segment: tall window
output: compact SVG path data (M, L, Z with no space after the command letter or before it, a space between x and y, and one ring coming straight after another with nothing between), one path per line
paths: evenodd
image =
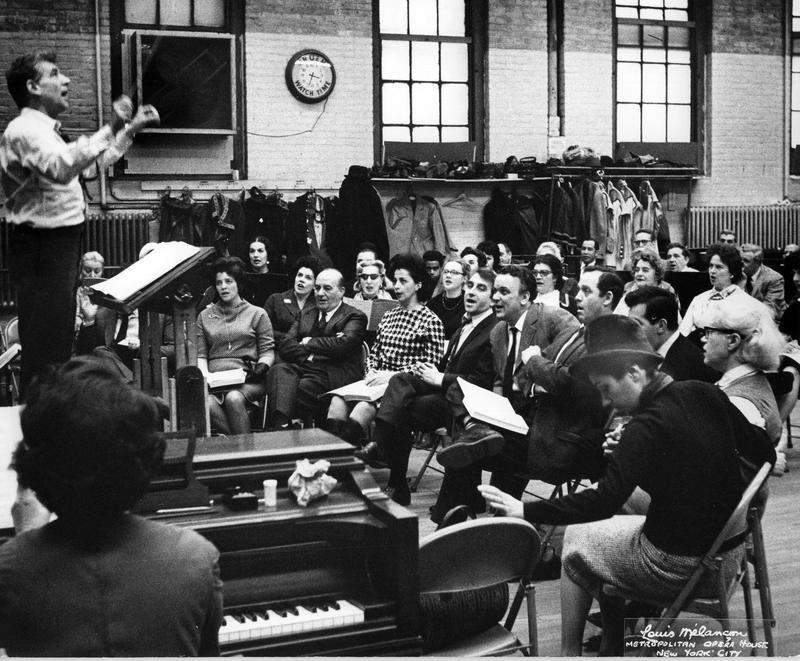
M418 142L454 142L474 139L471 123L474 113L471 67L474 45L470 28L470 3L465 0L379 0L378 7L380 54L380 111L381 141Z
M792 151L792 157L790 163L790 174L795 175L800 175L800 141L800 0L793 0L792 4L791 75L791 102L790 147Z
M694 110L696 104L693 79L696 64L694 3L690 0L615 0L616 32L616 134L617 142L641 142L684 143L697 141L697 121Z

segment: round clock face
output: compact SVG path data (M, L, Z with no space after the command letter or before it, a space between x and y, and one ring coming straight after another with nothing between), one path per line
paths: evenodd
M290 59L286 68L286 82L289 89L294 96L305 103L316 103L328 97L334 88L336 78L333 64L327 56L318 51L309 49L298 52Z

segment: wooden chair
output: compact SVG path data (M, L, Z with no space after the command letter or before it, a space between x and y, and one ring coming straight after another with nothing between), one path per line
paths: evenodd
M527 604L528 641L522 642L511 631L515 620L509 619L503 624L498 623L486 630L432 652L436 656L490 656L510 654L520 651L527 655L538 655L538 636L534 585L530 580L539 554L540 538L535 528L523 520L502 517L466 521L440 530L421 540L419 552L420 595L453 594L519 581L523 587Z
M721 548L730 540L741 538L743 543L747 534L753 532L752 501L768 478L771 470L770 463L764 463L745 490L737 506L705 555L699 559L696 568L678 595L672 601L664 601L653 604L664 609L659 619L655 621L652 631L654 636L665 631L681 612L699 613L720 620L724 629L730 629L729 603L738 583L742 584L746 615L748 622L748 636L751 642L755 642L755 635L747 553L743 555L742 565L735 579L726 585L720 571L722 560ZM713 572L716 580L716 595L712 598L699 597L695 590L707 571ZM605 585L602 592L606 597L642 601L639 595L628 593L610 585ZM759 564L765 568L762 539ZM768 637L768 654L773 655L770 630ZM772 625L765 622L765 635ZM773 614L762 612L762 618Z

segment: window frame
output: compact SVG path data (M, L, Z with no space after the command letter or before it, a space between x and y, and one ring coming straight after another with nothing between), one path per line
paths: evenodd
M798 14L794 13L794 2L787 2L786 25L786 35L788 55L788 88L787 101L788 128L786 137L787 171L790 178L800 178L800 167L797 172L792 173L792 167L796 162L800 165L800 154L796 154L792 157L793 150L800 151L800 138L797 144L793 144L792 136L795 131L794 116L797 112L797 132L800 136L800 106L795 110L793 106L793 96L796 91L800 102L800 89L795 91L793 81L795 72L800 76L800 28L796 31L793 26L796 18L800 24L800 6L798 6ZM799 71L793 71L796 64ZM795 45L799 53L795 54Z
M468 51L468 74L466 83L468 88L468 111L467 122L468 140L474 142L476 147L476 159L482 160L484 152L484 123L485 119L484 104L484 65L486 49L486 29L488 9L487 0L465 0L465 37L380 33L380 23L379 0L373 0L373 98L374 156L375 162L381 162L383 155L382 85L384 81L381 70L383 41L433 42L440 43L466 43ZM409 84L415 82L409 71ZM441 88L443 81L434 81ZM414 125L411 121L409 125L413 130Z
M126 78L126 65L123 55L126 34L133 32L149 33L160 32L170 36L205 36L231 39L232 59L232 71L231 84L237 91L233 104L233 130L209 130L187 131L179 129L148 129L142 132L176 135L177 139L188 132L196 140L216 140L229 136L233 141L233 157L228 168L221 167L219 173L184 173L180 178L193 179L229 179L231 170L238 170L241 177L246 178L246 89L244 82L243 44L245 21L245 0L224 0L225 8L224 25L220 27L191 25L187 26L152 23L128 23L125 19L125 0L110 2L109 15L110 22L111 88L112 98L131 92L125 88ZM123 157L114 166L114 173L117 177L141 180L152 179L160 180L169 177L163 174L129 174L125 172L126 162ZM190 20L194 22L194 0L188 0L190 4ZM155 0L157 21L159 17L160 0ZM146 136L142 136L141 144L146 144ZM160 139L169 137L161 134Z
M703 111L705 95L705 61L704 54L707 50L707 14L710 10L706 3L695 0L688 0L690 21L643 19L616 16L617 5L615 0L612 3L612 55L613 59L612 78L613 99L612 104L612 132L615 154L624 148L625 152L640 149L640 153L650 153L657 149L660 159L681 162L693 161L693 165L701 169L704 167L704 146L706 133L705 118ZM688 27L690 31L690 71L691 89L690 116L691 122L689 142L646 142L620 141L617 128L618 108L617 90L619 36L619 25ZM669 106L666 101L655 105Z

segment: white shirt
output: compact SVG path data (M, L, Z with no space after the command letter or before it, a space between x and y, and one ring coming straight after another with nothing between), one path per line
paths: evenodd
M106 167L119 159L133 142L127 131L120 131L115 137L108 125L92 135L78 137L74 142L66 143L57 131L61 124L41 111L24 107L18 116L9 123L0 141L0 170L3 192L6 198L6 215L9 223L40 228L52 228L74 226L83 222L85 204L83 192L77 175L97 160L99 167Z
M335 308L327 312L323 312L320 316L320 323L328 324L333 314L341 307L342 303L341 301Z
M522 330L528 310L525 310L513 327L517 329L516 337L517 339L515 350L516 349L513 363L514 365L514 369L516 369L516 365L519 359L521 339ZM512 326L509 326L507 331L508 341L508 350L510 351L513 341ZM520 389L516 382L516 379L512 379L512 390L516 392L520 392Z
M737 284L732 284L720 291L713 288L705 292L698 294L692 301L687 309L682 321L679 325L679 332L687 337L696 327L698 318L702 322L714 300L721 300L731 296L748 296Z
M666 357L668 352L679 336L680 332L676 330L658 349L657 351L662 357Z
M535 302L541 303L548 306L555 307L559 307L560 303L560 291L556 289L545 294L538 294L535 300Z
M458 342L454 352L456 352L461 348L464 342L471 332L486 318L494 313L491 307L476 316L471 316L469 321L464 324L462 331L458 339Z

